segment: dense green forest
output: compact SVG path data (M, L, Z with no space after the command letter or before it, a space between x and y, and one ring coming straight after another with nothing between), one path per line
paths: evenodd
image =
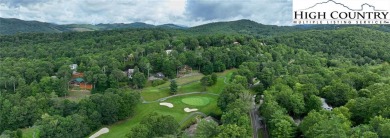
M103 126L126 119L135 115L135 106L141 102L139 90L146 87L148 75L161 72L169 79L176 78L178 68L187 65L207 76L200 81L205 86L212 86L217 77L212 73L237 68L230 79L230 84L221 90L218 100L218 106L222 111L222 115L216 115L219 121L201 121L195 137L251 137L252 133L251 122L248 115L252 94L256 94L257 100L261 105L259 111L268 129L269 136L277 138L298 137L355 137L384 138L390 136L390 64L390 34L385 31L363 27L347 27L334 30L309 30L293 28L261 25L245 19L236 22L214 23L183 30L158 28L129 29L86 32L69 32L48 34L44 33L35 33L0 36L0 131L4 136L19 137L22 128L35 127L39 128L41 137L85 137ZM178 129L178 125L169 115L149 114L141 121L138 127L128 130L127 137L171 137L182 136ZM65 98L69 94L68 87L72 75L71 64L78 64L77 72L84 72L85 81L93 85L92 94L88 97L76 102ZM322 97L334 109L330 110L322 109ZM132 79L122 73L129 69L135 69ZM154 132L158 126L169 128ZM175 86L171 86L171 93L175 93ZM172 50L169 54L166 50Z

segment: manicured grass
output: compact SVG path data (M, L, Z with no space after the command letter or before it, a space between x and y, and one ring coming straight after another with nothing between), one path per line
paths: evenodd
M188 105L199 106L204 106L210 103L210 101L208 97L191 97L187 98L183 98L181 101L186 104Z
M199 109L199 111L204 113L207 114L213 113L214 114L221 114L221 110L217 107L217 100L218 96L206 94L192 94L194 95L189 95L176 97L169 99L163 102L168 102L173 104L174 106L173 108L169 108L164 106L160 106L159 103L141 104L138 105L135 111L136 115L133 117L123 121L116 123L112 125L108 126L110 132L99 137L100 138L123 138L129 132L131 128L137 125L142 119L144 117L153 112L156 112L160 114L173 116L176 120L178 122L182 122L187 116L191 114L192 113L186 113L183 109L187 107L190 108L195 108ZM182 102L182 98L186 98L195 97L206 97L211 101L208 105L200 107L187 105Z
M199 75L195 75L188 77L184 77L176 79L178 86L179 84L178 90L178 94L182 93L195 92L204 92L203 86L201 85L200 80L204 75L198 74ZM148 87L143 89L141 95L146 101L153 101L161 98L166 97L171 95L170 92L169 88L170 82L168 82L164 84L159 86L153 87ZM232 70L227 70L221 73L216 73L219 77L217 83L214 85L206 88L206 91L211 93L220 94L222 90L225 86L226 85L224 81L228 82L232 74L236 69L230 69Z
M161 98L165 97L170 96L169 89L170 88L160 89L153 87L149 87L144 89L143 89L141 93L141 97L142 96L144 100L149 101L153 101L158 99Z
M210 114L219 115L223 112L218 108L217 103L218 96L209 94L193 94L189 95L175 97L168 99L165 102L173 103L174 107L170 108L164 106L160 106L158 102L154 103L146 104L138 104L135 110L135 115L131 118L121 121L107 127L109 128L110 132L102 135L98 138L123 138L129 132L131 128L137 125L144 117L153 112L156 112L160 114L173 116L177 122L182 122L181 127L188 125L195 116L187 117L192 113L186 113L183 109L187 107L190 108L195 108L199 109L198 111L206 114ZM204 90L199 80L205 75L199 74L194 74L196 75L176 79L177 84L179 85L178 89L178 93L199 92L203 92ZM165 97L170 96L169 86L170 84L168 81L167 83L154 87L147 87L142 90L141 95L145 101L153 101ZM227 82L232 74L236 69L232 69L221 73L216 73L219 77L217 83L212 86L207 88L206 91L215 94L219 94L226 85L224 82L226 77ZM200 106L197 104L205 102L198 102L194 99L201 97L209 99L209 104L204 104L204 106Z

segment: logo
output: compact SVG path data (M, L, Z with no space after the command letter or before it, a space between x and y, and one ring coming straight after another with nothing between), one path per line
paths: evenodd
M390 0L324 0L293 0L293 23L296 24L390 24Z

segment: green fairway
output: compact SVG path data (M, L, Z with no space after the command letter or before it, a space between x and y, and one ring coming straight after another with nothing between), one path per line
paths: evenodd
M211 94L192 94L173 97L166 100L164 102L172 103L175 106L172 108L167 108L169 107L159 105L159 102L155 102L146 104L139 104L135 111L135 115L131 118L118 122L112 125L108 126L110 132L102 135L98 138L123 138L129 132L131 128L137 125L142 119L144 117L153 112L156 112L160 114L173 116L176 120L183 127L187 125L195 116L190 113L185 112L183 108L195 108L199 110L197 111L208 115L210 114L219 115L223 112L218 108L217 103L218 96L214 94L220 94L222 90L226 85L225 81L227 82L235 69L231 69L233 70L228 70L221 73L216 73L219 77L217 82L214 86L207 87L206 91ZM188 93L193 92L205 92L199 80L205 75L199 74L194 75L180 78L176 79L178 86L178 94ZM162 85L154 87L147 87L142 90L141 94L142 98L146 101L154 101L166 97L171 96L169 89L169 82Z
M201 92L205 91L199 80L205 75L197 74L196 75L187 77L184 77L176 79L178 86L179 84L178 90L178 94L193 92ZM162 85L154 87L148 87L143 89L141 95L145 101L152 101L157 100L161 98L166 97L171 95L169 92L169 87L170 83L169 82ZM227 70L223 72L217 74L219 77L217 82L214 86L207 87L206 91L212 93L219 94L225 86L225 80L227 83L232 74L236 69L230 69L232 70Z
M142 119L144 117L153 112L156 112L160 114L173 116L177 122L185 122L185 118L191 114L184 111L184 108L188 107L189 108L195 108L200 109L197 111L207 114L222 114L221 110L217 106L217 100L218 96L207 94L195 94L189 95L174 97L169 99L163 102L168 102L173 104L174 106L173 108L169 108L164 106L159 105L159 102L147 104L139 104L136 109L136 115L133 117L123 121L121 121L112 125L108 126L110 132L106 134L100 136L99 138L123 138L129 131L133 127L139 123ZM209 99L210 104L200 107L187 105L182 103L182 99L190 98L193 97L203 97ZM188 118L191 119L193 118Z
M199 106L204 106L210 103L210 100L206 97L191 97L187 98L183 98L181 101L186 104L188 105Z

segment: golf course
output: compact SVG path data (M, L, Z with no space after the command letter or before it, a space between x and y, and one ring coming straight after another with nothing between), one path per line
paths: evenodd
M142 118L153 112L156 112L163 115L168 115L173 116L180 125L182 129L187 126L196 115L196 114L215 115L220 115L222 112L217 106L218 97L224 87L225 87L226 83L225 83L232 74L234 70L229 70L218 74L218 79L217 84L206 88L205 92L200 82L200 80L204 75L197 73L191 76L184 77L175 79L178 85L178 93L172 96L169 92L169 82L155 87L150 86L143 89L141 93L142 103L138 105L135 111L135 115L132 117L127 119L108 126L103 126L108 128L109 132L98 137L101 138L109 138L114 137L118 138L125 137L131 128L135 126L140 122ZM166 106L160 105L162 102L174 105L171 108ZM185 108L195 110L197 111L190 111L192 112L185 111Z

